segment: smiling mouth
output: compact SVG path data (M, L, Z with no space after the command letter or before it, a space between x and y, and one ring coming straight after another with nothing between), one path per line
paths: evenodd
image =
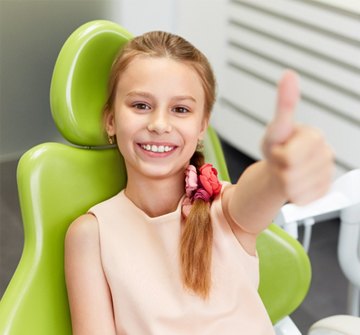
M141 148L147 151L156 153L160 153L169 152L175 149L177 147L173 146L163 145L145 144L140 144Z

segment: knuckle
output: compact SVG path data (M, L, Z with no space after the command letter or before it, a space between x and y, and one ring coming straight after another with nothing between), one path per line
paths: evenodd
M306 126L306 133L308 137L312 143L321 147L327 145L325 137L323 133L320 129L313 127Z
M290 174L291 172L291 171L296 163L296 152L287 148L286 151L285 149L281 158L282 165L287 169L285 173Z

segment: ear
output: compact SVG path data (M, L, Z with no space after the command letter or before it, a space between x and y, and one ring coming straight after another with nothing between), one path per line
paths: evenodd
M202 122L200 132L198 140L199 138L199 140L203 140L205 136L209 123L209 118L207 117L205 117Z
M115 117L113 111L106 110L104 114L104 123L106 131L109 136L113 136L116 134Z

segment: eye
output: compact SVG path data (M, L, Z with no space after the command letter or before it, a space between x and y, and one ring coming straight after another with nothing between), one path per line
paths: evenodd
M191 111L188 108L180 106L176 107L175 107L171 110L174 111L175 113L184 114L188 113Z
M149 110L151 108L148 104L142 103L135 103L132 105L135 109L142 110Z

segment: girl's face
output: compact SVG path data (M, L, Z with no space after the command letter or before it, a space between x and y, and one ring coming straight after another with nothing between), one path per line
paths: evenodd
M199 139L202 139L208 123L208 118L205 114L204 108L205 96L201 81L195 70L188 65L168 58L153 58L146 56L137 56L129 65L119 79L113 111L107 118L107 131L110 136L116 135L119 148L124 158L129 178L133 173L155 178L165 178L171 175L183 172L195 150Z

